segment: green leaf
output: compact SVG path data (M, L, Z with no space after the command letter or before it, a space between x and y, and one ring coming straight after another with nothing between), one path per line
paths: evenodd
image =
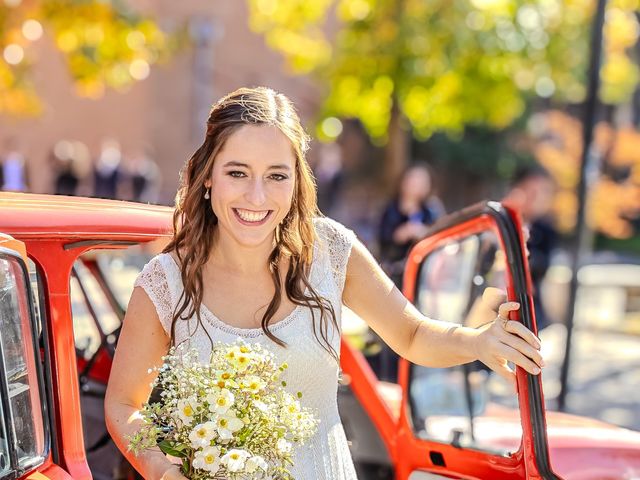
M158 446L162 452L168 455L175 456L173 457L183 458L188 456L185 450L189 447L185 445L176 445L166 440L164 440L160 442L159 441Z

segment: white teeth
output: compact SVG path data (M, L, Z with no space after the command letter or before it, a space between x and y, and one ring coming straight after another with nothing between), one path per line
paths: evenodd
M247 222L259 222L265 219L269 212L270 211L258 212L254 212L246 210L235 209L239 217L243 220Z

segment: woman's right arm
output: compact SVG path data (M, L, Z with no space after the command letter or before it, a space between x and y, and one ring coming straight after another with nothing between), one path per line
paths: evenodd
M151 383L155 378L156 372L149 373L149 369L160 365L168 348L169 338L162 326L155 307L142 287L136 287L130 300L119 339L111 371L105 399L105 418L108 431L119 449L139 473L146 479L154 480L158 479L165 480L185 478L159 449L147 450L136 456L128 450L128 437L137 432L141 425L141 420L138 416L138 412L151 393Z

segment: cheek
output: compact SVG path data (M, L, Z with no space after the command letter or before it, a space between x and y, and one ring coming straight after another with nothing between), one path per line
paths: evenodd
M282 183L272 184L270 191L270 196L280 204L291 204L295 191L295 187L294 182L280 182Z
M237 185L225 177L221 177L212 179L211 187L211 191L212 199L217 199L222 200L228 198L232 196L236 193L237 189Z

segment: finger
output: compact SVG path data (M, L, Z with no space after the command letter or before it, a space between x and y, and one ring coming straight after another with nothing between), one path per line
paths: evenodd
M493 364L488 366L494 371L510 383L515 387L516 385L516 378L515 371L508 366L507 362L503 360L504 361L498 361Z
M502 303L498 308L498 314L501 318L505 319L509 319L509 313L512 311L516 311L520 308L520 304L517 302L505 302L507 303Z
M530 345L538 351L541 347L541 343L539 338L530 330L518 321L508 321L504 327L505 331L512 334L516 335L526 341Z
M492 310L497 311L499 306L507 300L507 295L505 291L494 287L488 287L483 291L482 298L483 302Z
M529 373L536 375L541 372L540 368L530 359L515 349L505 344L501 344L500 350L504 359L511 362L524 369Z
M518 351L535 362L540 368L544 367L544 361L540 352L518 336L511 334L505 332L504 336L500 339L502 343Z

